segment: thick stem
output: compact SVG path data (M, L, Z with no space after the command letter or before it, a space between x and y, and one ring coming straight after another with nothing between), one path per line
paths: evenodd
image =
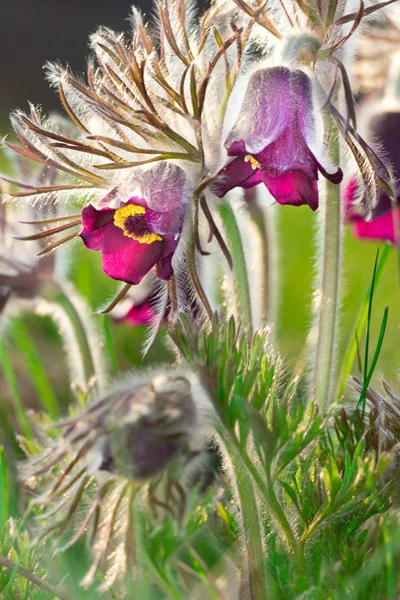
M321 412L325 414L330 405L334 391L334 385L337 366L335 351L338 332L339 296L340 274L341 241L342 235L340 192L340 186L326 181L327 190L324 209L323 222L323 242L322 275L321 287L318 293L320 297L318 305L319 316L317 346L313 385L315 398ZM337 142L335 142L335 153L337 159L338 149Z
M253 463L246 453L242 454L242 459L248 470L251 474L260 492L262 498L268 507L268 509L273 518L294 558L296 568L300 574L304 574L304 557L290 524L280 504L277 499L274 491L274 487L270 471L267 471L267 481L265 485Z
M229 249L231 253L234 268L235 286L236 316L243 325L249 337L251 337L253 329L249 285L248 276L243 246L239 230L234 212L228 200L225 200L221 205L219 211L224 227L228 242Z
M240 597L247 600L267 600L267 585L264 558L262 524L259 517L252 479L233 443L225 435L223 442L229 458L231 470L238 499L244 548L243 575Z

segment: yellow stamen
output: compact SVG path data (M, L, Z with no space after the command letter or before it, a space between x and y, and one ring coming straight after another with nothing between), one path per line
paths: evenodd
M129 217L137 215L144 215L146 212L145 208L141 206L133 204L129 204L116 210L114 214L114 225L120 228L123 232L124 236L129 237L137 241L142 244L151 244L156 241L162 241L162 237L154 233L146 233L140 236L138 236L131 232L126 229L125 221Z
M244 159L246 163L247 162L250 162L253 170L255 170L259 168L260 167L260 163L251 155L246 155Z

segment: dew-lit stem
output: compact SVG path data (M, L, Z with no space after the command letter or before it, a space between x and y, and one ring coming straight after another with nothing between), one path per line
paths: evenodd
M63 600L73 600L66 593L37 576L24 568L20 567L16 563L1 555L0 556L0 565L12 571L16 570L18 574L22 576L26 579L33 583L47 592L56 598Z
M239 229L234 212L229 202L226 199L221 205L219 211L226 235L230 252L232 257L235 282L234 285L237 317L250 338L253 332L251 305L248 275L247 270L244 251Z
M318 308L319 314L315 367L313 383L315 399L322 414L327 411L331 403L334 392L334 385L337 362L335 352L338 334L340 272L342 233L340 191L340 186L328 181L326 185L326 197L323 206L323 228L322 235L323 239L322 272L320 283ZM331 144L333 160L338 164L339 152L337 139Z

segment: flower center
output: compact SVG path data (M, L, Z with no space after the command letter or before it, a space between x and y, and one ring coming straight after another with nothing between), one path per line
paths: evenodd
M146 211L144 207L133 204L129 204L116 210L114 214L114 225L120 228L123 232L124 236L132 238L142 244L151 244L156 241L162 241L162 237L150 231L145 217Z
M260 163L251 155L246 155L244 159L245 162L250 162L253 170L255 170L259 168L260 167Z

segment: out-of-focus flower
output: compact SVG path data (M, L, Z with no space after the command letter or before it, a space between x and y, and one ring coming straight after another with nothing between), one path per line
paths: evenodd
M284 67L258 69L251 75L243 99L238 117L225 142L228 154L233 160L220 171L220 180L214 185L214 190L220 198L228 191L237 186L249 188L263 182L278 203L295 205L308 204L314 211L318 206L318 171L335 184L342 180L342 171L337 168L333 169L323 151L323 144L318 142L318 137L311 79L302 71L289 69Z
M150 502L157 492L151 480L165 473L167 497L163 498L164 507L178 497L169 488L178 484L188 464L204 446L204 434L201 430L201 400L199 409L197 398L198 394L183 370L164 369L142 376L126 377L111 394L96 401L84 412L54 427L47 427L49 436L47 446L39 457L33 455L21 469L22 477L27 481L27 485L38 493L37 502L47 509L41 516L41 526L37 536L44 537L51 531L57 532L67 540L63 548L69 547L86 534L89 538L93 557L93 564L83 583L89 586L99 567L104 574L107 587L124 573L129 562L135 559L127 555L134 535L133 525L129 516L136 500ZM185 496L182 485L179 493Z
M189 196L184 172L179 166L162 163L145 172L137 192L125 202L121 200L118 189L114 190L100 202L100 209L95 208L92 204L82 210L82 230L79 234L87 248L102 252L103 271L111 278L135 285L154 267L157 277L168 281L173 275L171 260L178 244ZM111 209L110 204L117 206Z
M111 312L111 316L116 323L125 323L134 326L138 326L142 325L146 326L151 325L157 315L158 291L156 276L153 272L149 272L138 285L130 288L125 297Z
M356 235L361 238L382 240L394 243L398 243L400 223L400 185L398 178L400 171L400 147L398 142L400 134L400 110L394 109L369 113L367 126L368 134L380 144L382 149L393 169L396 182L394 191L396 199L395 206L385 190L381 190L380 198L370 220L365 220L362 207L356 202L362 192L359 181L354 177L348 183L345 193L345 204L347 221L352 224ZM376 107L367 103L364 110L372 110Z
M0 314L8 305L14 310L19 310L24 302L33 300L39 297L44 287L54 279L56 265L55 256L47 254L38 258L34 255L42 251L46 248L38 237L34 233L31 240L28 244L18 239L25 233L27 225L21 224L19 220L29 220L30 217L34 218L33 210L24 208L22 211L14 206L7 206L0 203ZM29 172L29 181L38 180L44 172L34 174ZM48 170L46 176L47 181L54 175ZM20 163L15 166L21 167Z

